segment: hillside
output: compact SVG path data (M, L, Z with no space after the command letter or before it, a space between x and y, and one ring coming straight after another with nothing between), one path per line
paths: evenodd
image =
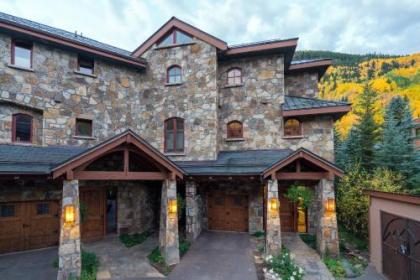
M346 54L324 51L298 51L294 59L329 58L334 58L334 66L330 67L319 83L319 94L320 98L339 100L346 100L356 105L358 97L361 92L366 81L370 82L373 88L378 94L378 98L375 106L377 109L376 120L379 124L383 122L382 114L384 109L393 96L399 95L409 99L413 113L414 118L420 117L420 53L404 56L395 56L371 54L365 55L360 55ZM356 120L354 113L349 113L336 123L337 129L345 136ZM353 111L357 110L357 106L353 106Z

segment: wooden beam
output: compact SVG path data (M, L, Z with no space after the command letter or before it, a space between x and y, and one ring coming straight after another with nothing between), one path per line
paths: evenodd
M126 175L129 171L129 153L128 149L125 149L124 152L124 172Z
M158 172L136 172L114 171L78 171L74 173L74 179L85 180L163 180L168 178L167 174L162 173Z
M276 179L279 180L317 180L329 178L329 173L327 172L280 172L276 173Z

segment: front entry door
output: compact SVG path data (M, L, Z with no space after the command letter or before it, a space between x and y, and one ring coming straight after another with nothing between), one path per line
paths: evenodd
M105 227L105 209L106 193L104 188L82 187L80 190L81 233L82 241L87 242L98 240L102 238L106 234Z
M292 232L296 231L295 228L295 206L293 202L292 202L283 195L285 195L285 191L279 191L280 211L281 231L286 232Z

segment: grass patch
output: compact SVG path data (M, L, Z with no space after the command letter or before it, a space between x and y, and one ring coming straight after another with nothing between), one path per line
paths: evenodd
M258 238L264 238L265 234L266 233L262 231L258 231L254 233L253 232L252 236Z
M364 258L360 256L347 256L346 260L347 259L351 265L351 268L355 274L356 273L358 276L362 275L368 265L368 261Z
M162 256L160 252L159 247L156 247L148 256L148 258L151 264L160 272L166 276L169 274L172 268L166 264L164 257Z
M316 235L314 235L304 233L299 234L299 235L303 242L304 242L310 247L314 249L316 249Z
M368 251L368 244L366 240L361 239L346 231L341 227L339 227L339 230L340 244L343 243L347 244L355 248L360 251L364 251L364 252Z
M323 260L329 270L333 275L334 277L339 278L343 278L346 276L346 272L342 264L340 259L337 259L326 256Z
M123 234L119 236L119 240L127 247L129 248L142 243L152 234L148 231L144 231L146 232L131 234Z

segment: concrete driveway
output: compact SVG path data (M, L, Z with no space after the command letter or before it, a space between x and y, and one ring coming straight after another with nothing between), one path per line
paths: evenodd
M250 240L250 236L246 233L214 232L203 232L197 240L193 244L190 249L181 261L169 275L167 279L174 280L257 280L256 268L253 261L252 244Z
M57 259L58 253L58 248L56 247L39 250L0 255L0 279L5 280L37 280L41 279L46 280L53 280L57 279L57 268L53 267L53 262Z

